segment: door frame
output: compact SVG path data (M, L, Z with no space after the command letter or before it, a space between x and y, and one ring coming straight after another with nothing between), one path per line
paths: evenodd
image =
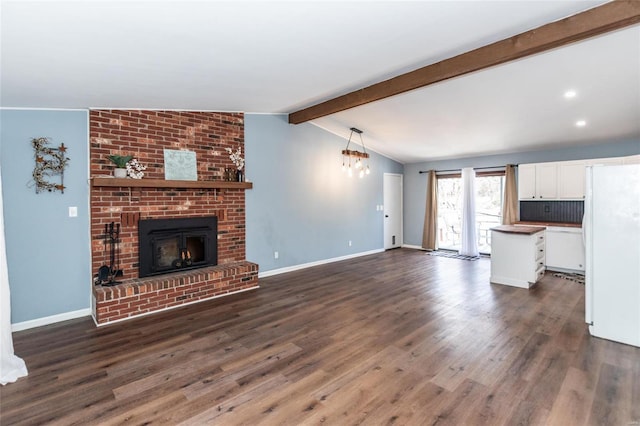
M383 249L385 250L402 247L404 243L403 234L404 234L403 221L403 174L393 173L383 173ZM399 241L395 246L391 245L387 246L387 241L390 241L390 235L387 239L388 228L386 224L386 211L388 203L387 203L389 195L385 192L385 183L389 177L399 177L399 192L398 196L399 204L399 226L400 230L399 235Z

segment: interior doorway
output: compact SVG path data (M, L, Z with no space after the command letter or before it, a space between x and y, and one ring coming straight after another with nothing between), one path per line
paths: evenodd
M384 173L383 193L384 231L384 250L401 247L403 243L403 227L402 218L403 210L402 206L403 176L399 174Z

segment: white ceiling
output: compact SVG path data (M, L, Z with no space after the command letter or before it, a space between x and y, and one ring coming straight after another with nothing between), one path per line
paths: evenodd
M4 107L47 108L141 108L287 113L597 6L605 1L344 1L340 2L274 1L0 1L1 34L0 104ZM576 44L314 120L317 125L346 138L352 125L361 129L367 147L404 163L640 138L640 25ZM570 101L562 97L565 90L576 89L578 95ZM583 129L573 126L579 118L588 121Z

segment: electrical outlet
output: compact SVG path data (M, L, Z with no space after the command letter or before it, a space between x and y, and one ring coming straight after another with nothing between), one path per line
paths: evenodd
M279 253L278 251L274 251L274 259L278 259L279 257Z

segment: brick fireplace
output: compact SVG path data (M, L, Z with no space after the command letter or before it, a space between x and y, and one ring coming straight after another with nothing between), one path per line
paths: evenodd
M90 201L91 215L92 267L93 281L101 266L110 264L109 242L104 233L112 222L120 227L117 268L123 271L115 285L93 285L93 317L99 325L173 307L258 287L258 265L245 260L245 191L251 185L223 182L225 168L234 168L225 147L234 150L240 147L244 154L244 116L240 113L125 110L91 110L90 115L90 174L92 178ZM139 278L138 220L195 218L215 215L217 222L217 265ZM164 182L164 149L187 150L196 153L198 181L176 186ZM112 178L114 165L107 159L110 154L132 155L148 168L142 180Z

